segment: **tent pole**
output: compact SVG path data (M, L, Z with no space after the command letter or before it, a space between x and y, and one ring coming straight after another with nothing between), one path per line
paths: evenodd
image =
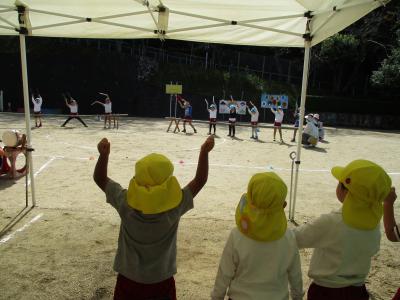
M311 41L305 41L304 63L303 68L302 87L301 96L300 113L299 126L297 134L297 144L296 159L295 163L296 167L294 182L294 189L293 196L292 207L289 207L289 220L293 222L294 220L296 199L297 195L298 177L300 163L301 151L301 143L303 127L303 123L305 111L305 106L307 90L308 78L310 57L311 45Z
M19 37L20 41L21 67L22 71L23 88L24 102L25 121L26 125L27 145L28 149L32 147L31 140L30 113L29 102L28 79L27 69L26 50L25 35L20 33ZM33 165L32 156L32 152L27 150L26 156L27 154L28 165L30 176L30 182L32 198L32 207L36 206L35 190L34 179Z

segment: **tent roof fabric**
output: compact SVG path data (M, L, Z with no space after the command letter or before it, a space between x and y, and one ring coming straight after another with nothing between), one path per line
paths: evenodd
M51 37L128 39L151 38L172 39L201 42L261 46L294 47L304 47L304 35L309 30L312 37L312 46L345 28L371 11L391 0L253 0L249 1L235 0L81 0L17 0L19 5L25 6L27 11L29 32L31 36ZM19 35L18 14L15 1L9 0L0 0L0 35Z

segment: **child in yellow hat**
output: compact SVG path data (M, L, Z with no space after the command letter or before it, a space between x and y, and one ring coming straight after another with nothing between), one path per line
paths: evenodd
M391 179L381 166L367 160L356 160L343 167L334 167L331 172L338 181L336 192L337 199L342 203L341 209L322 215L311 223L301 226L294 231L299 248L315 248L311 260L308 275L313 281L308 290L308 300L336 300L340 299L365 300L370 298L365 286L365 280L369 272L372 257L379 251L380 243L380 222L383 211L382 203L389 193L391 188Z
M397 195L394 187L393 186L389 194L386 198L384 202L384 217L383 217L386 236L390 241L395 242L400 242L400 224L396 224L396 222L394 214L394 203L397 198ZM393 299L394 300L400 300L400 287Z
M214 139L211 135L201 147L196 175L190 183L182 189L173 174L173 165L169 159L162 155L153 153L144 157L136 163L134 176L131 180L127 191L107 176L108 160L110 152L110 144L105 137L98 144L99 158L96 165L93 177L97 185L105 192L107 200L119 213L121 220L117 251L114 263L114 269L118 274L114 295L114 299L176 299L175 282L173 276L176 272L176 253L177 231L180 217L188 211L193 208L193 199L206 183L208 176L208 153L214 148Z
M280 177L273 172L257 173L251 178L247 189L247 193L242 196L236 210L236 226L231 232L223 252L211 297L214 300L224 300L226 293L232 300L263 299L284 300L289 299L288 283L290 284L292 299L297 300L303 299L302 276L299 253L293 232L287 229L287 221L284 210L286 203L287 187Z

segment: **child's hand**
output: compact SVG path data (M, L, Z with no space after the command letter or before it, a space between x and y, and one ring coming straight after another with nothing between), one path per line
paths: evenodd
M201 147L201 151L206 151L207 153L211 151L213 149L214 145L214 138L213 136L209 136L206 140Z
M396 190L395 192L395 187L392 187L391 190L388 195L385 199L384 202L389 204L393 205L396 199L397 199Z
M98 143L97 148L99 152L101 156L102 155L108 156L110 152L110 142L106 139L108 138L104 138Z

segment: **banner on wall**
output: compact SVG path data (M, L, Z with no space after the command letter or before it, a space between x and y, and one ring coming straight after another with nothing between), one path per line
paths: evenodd
M230 106L230 101L228 100L219 100L219 114L228 114L230 113L229 104ZM234 101L236 102L237 110L237 114L241 115L245 115L246 113L246 101Z
M287 95L275 95L263 93L261 96L261 108L272 108L276 109L279 106L283 107L281 108L283 109L287 109L288 107L288 103L289 99Z

